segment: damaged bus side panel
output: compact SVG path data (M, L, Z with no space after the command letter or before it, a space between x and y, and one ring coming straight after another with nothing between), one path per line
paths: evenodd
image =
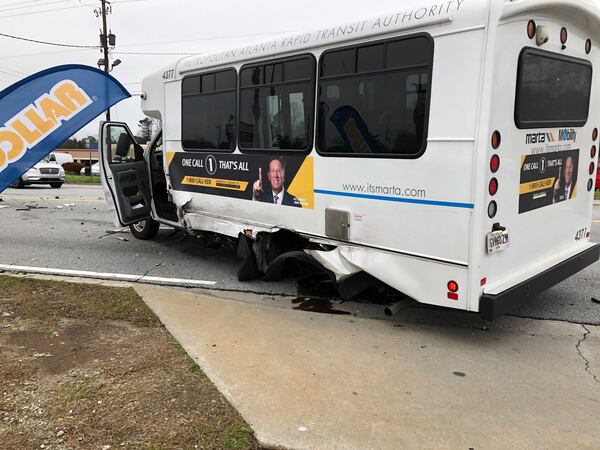
M514 2L467 0L443 3L410 2L403 10L374 18L254 44L216 54L187 58L143 80L143 112L161 121L162 129L142 154L125 124L105 123L101 126L103 181L118 222L138 228L138 237L150 238L157 222L198 234L215 233L235 242L243 263L237 276L242 280L281 278L292 259L328 274L344 297L350 297L380 281L420 302L495 315L515 304L508 291L554 269L554 275L534 284L541 290L560 278L557 267L582 268L598 259L598 250L584 230L576 240L571 235L590 226L593 191L588 186L588 169L600 119L598 86L590 77L599 53L590 43L600 40L598 6L571 0L562 3L540 0ZM557 107L566 100L551 100L558 95L578 98L572 109ZM568 29L568 42L563 42L563 29Z

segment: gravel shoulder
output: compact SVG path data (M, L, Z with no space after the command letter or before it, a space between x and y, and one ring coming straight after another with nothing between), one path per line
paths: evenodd
M28 279L0 276L0 448L43 448L47 449L108 448L192 448L254 449L259 448L251 429L173 338L132 289Z

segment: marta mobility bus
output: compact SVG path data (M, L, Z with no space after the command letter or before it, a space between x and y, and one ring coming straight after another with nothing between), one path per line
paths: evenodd
M234 239L244 260L239 278L279 278L290 257L314 264L330 275L343 295L353 295L375 278L420 302L478 312L488 319L592 264L599 258L599 247L590 241L600 115L600 81L593 71L600 62L600 8L591 0L442 0L401 3L403 8L385 15L261 42L213 54L189 57L143 80L142 109L147 115L160 120L163 128L143 152L124 123L106 122L101 125L101 170L109 204L119 224L130 225L137 238L153 238L160 223L196 234L214 233Z

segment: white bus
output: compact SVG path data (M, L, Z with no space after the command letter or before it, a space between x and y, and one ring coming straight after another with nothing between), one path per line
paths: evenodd
M592 68L600 63L600 10L595 2L576 0L447 0L405 3L390 14L262 42L209 55L189 57L143 80L142 110L162 122L162 130L143 153L124 123L101 124L102 174L109 204L118 223L131 225L136 237L153 238L160 222L193 233L215 233L237 239L244 262L238 276L242 279L280 277L287 258L298 258L326 270L345 297L357 293L374 278L423 303L478 312L486 319L502 313L598 260L600 247L590 241L600 110L600 83Z

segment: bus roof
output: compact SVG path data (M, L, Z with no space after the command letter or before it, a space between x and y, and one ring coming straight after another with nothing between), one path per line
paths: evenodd
M205 68L286 53L290 53L352 40L374 38L381 35L432 27L438 25L454 28L459 28L478 25L484 26L486 17L486 3L479 0L426 0L404 2L403 9L390 13L339 25L323 27L319 29L261 41L237 48L205 55L200 55L183 58L177 65L177 71L180 75Z

